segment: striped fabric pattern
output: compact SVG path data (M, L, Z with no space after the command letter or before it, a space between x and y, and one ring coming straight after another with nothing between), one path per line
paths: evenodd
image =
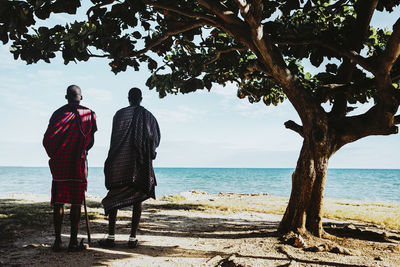
M160 131L156 118L147 110L141 106L129 106L118 111L115 115L113 121L113 127L109 152L105 164L104 170L106 187L110 191L108 196L102 201L108 211L108 204L112 203L113 208L118 208L130 204L140 200L134 197L128 197L128 195L134 195L136 191L140 191L149 197L155 198L155 191L156 181L152 161L156 156L156 150L160 141ZM113 194L118 190L123 187L134 188L134 190L128 189L131 193L125 194ZM141 195L140 201L143 201L143 195Z
M74 104L67 104L55 111L50 119L48 127L44 135L43 144L50 159L49 164L53 179L52 188L52 198L51 203L60 203L81 204L83 200L84 195L87 185L86 176L87 178L87 152L93 144L94 140L94 134L97 130L96 120L96 116L94 112L86 107Z

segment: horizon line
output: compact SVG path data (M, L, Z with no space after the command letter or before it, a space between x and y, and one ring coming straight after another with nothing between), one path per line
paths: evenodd
M153 168L155 168L155 169L159 168L166 169L294 169L297 167L188 167L166 166L158 166ZM328 167L328 170L331 169L357 170L400 170L400 168L376 168L354 167ZM33 166L11 165L0 165L0 168L50 168L47 166ZM104 166L89 166L89 168L104 168Z

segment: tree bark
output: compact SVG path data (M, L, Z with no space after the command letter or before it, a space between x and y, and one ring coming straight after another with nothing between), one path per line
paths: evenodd
M287 208L279 227L279 232L286 233L292 231L302 234L309 232L316 236L321 237L324 233L322 225L322 213L323 195L329 158L331 154L330 150L309 142L305 139L301 150L296 169L292 176L292 189L291 194Z

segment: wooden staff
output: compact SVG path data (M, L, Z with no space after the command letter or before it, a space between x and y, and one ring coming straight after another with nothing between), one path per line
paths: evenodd
M88 239L88 243L91 243L90 228L89 224L89 220L87 210L86 199L86 195L84 198L84 207L86 222L87 235Z

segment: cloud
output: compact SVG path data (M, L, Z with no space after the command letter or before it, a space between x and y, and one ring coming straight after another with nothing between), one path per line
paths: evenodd
M217 84L213 84L213 87L210 92L213 94L215 94L225 96L236 96L237 88L237 86L236 85L232 83L229 83L225 86L224 86Z
M203 110L197 109L195 109L185 105L180 105L182 106L178 106L175 110L159 109L156 108L152 111L160 122L166 124L180 122L186 122L195 120L202 116L203 116L208 112Z
M158 150L158 156L155 162L156 166L173 167L259 167L294 167L300 151L277 151L265 149L234 149L222 143L192 142L188 141L168 141L163 143Z
M90 102L95 102L98 104L100 104L111 103L113 99L113 96L111 92L107 90L102 89L88 88L89 89L85 89L83 93L89 100L90 98Z
M183 105L178 107L178 111L183 112L192 116L199 116L204 115L208 112L204 110L195 109L185 105Z
M71 17L70 15L60 14L52 14L51 19L54 20L54 24L58 23L59 24L63 24L70 23L71 21Z
M10 105L15 109L13 110L19 110L30 113L34 112L38 115L42 117L47 117L51 111L47 104L41 101L38 101L33 99L28 95L19 94L12 91L0 91L0 98L3 99L3 104L4 102Z
M59 85L61 80L62 82L65 78L65 76L63 72L59 70L37 70L36 72L32 72L26 75L30 79L31 83L38 83L42 86L45 81L46 86L49 87L53 85Z
M15 70L24 65L26 65L23 61L19 60L14 60L13 55L9 50L9 45L5 45L0 46L0 62L1 62L0 66L0 70L1 72L6 71L10 71Z
M232 83L228 83L224 88L222 85L215 85L211 91L215 95L220 98L220 104L225 112L232 112L236 113L242 117L251 118L258 118L266 115L267 114L274 114L274 116L296 119L298 117L295 111L290 102L291 101L286 100L282 103L279 103L277 107L273 106L274 105L266 106L261 100L257 103L250 103L247 98L243 99L239 99L236 94L237 89L236 85Z

